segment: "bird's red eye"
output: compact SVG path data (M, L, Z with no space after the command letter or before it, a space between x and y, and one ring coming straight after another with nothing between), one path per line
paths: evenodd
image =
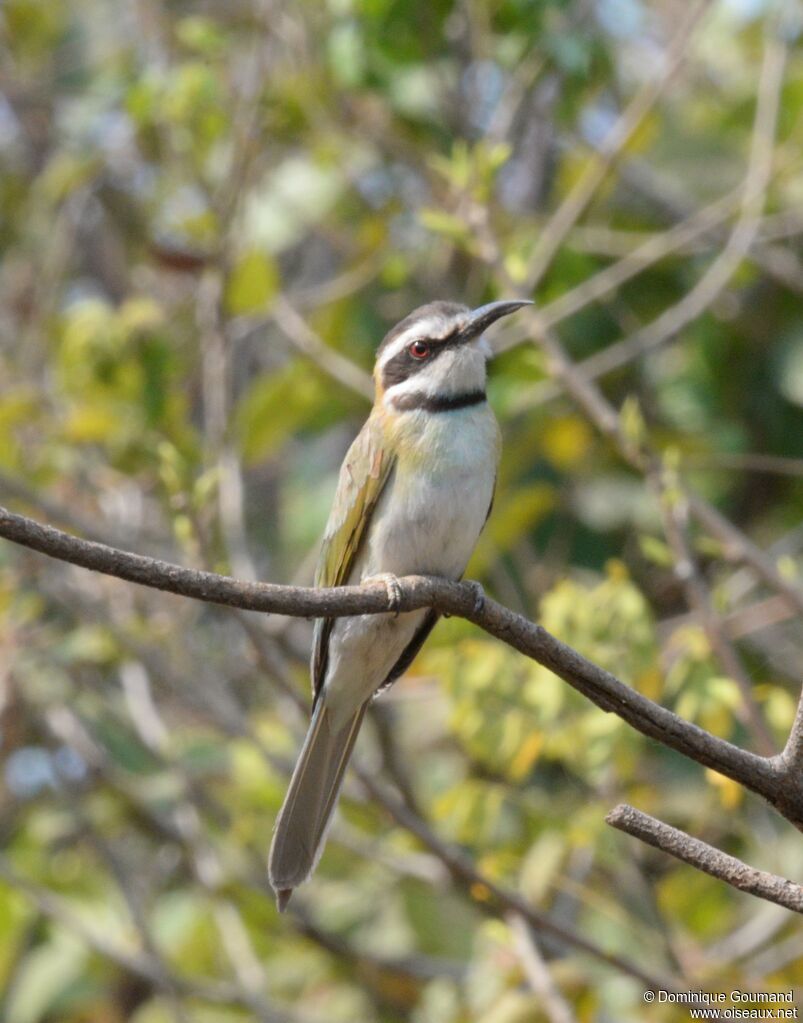
M413 342L409 347L409 352L412 357L419 360L425 359L430 353L430 346L424 341L419 339Z

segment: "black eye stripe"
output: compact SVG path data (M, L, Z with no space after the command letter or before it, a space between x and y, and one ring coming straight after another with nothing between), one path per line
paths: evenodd
M420 337L412 339L404 349L387 362L382 371L382 382L384 390L403 382L430 365L439 355L460 343L458 330L456 329L442 339ZM410 347L417 341L421 341L430 346L430 355L426 358L416 358L410 354Z
M431 323L433 319L446 325L451 322L456 323L468 316L470 311L466 306L450 302L436 301L416 309L393 327L384 338L378 349L377 357L379 357L403 335L409 332L413 341L417 335L410 330L417 324ZM424 337L424 332L417 336Z

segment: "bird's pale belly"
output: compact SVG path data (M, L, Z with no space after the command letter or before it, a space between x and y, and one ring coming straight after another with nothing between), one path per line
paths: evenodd
M406 454L399 457L394 473L374 513L364 556L360 560L358 571L362 577L385 572L396 574L435 574L458 579L462 575L487 517L493 492L497 461L498 428L490 410L484 406L446 414L421 425L413 414L406 418L401 443Z
M398 472L376 510L363 564L358 567L362 578L388 571L396 575L430 574L456 578L461 576L472 553L488 512L492 496L493 481L467 469L446 474L435 480L424 478L423 474Z
M496 457L476 458L486 452L473 450L470 458L456 458L441 464L439 473L427 473L416 467L398 466L374 513L367 543L351 574L350 583L385 573L396 575L431 574L457 579L462 576L486 519L493 494ZM326 688L338 692L338 712L344 719L384 682L425 617L425 609L400 615L375 615L341 619L336 623L330 641Z

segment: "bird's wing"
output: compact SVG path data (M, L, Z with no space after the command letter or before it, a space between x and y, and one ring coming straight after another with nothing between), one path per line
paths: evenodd
M440 613L433 609L429 609L415 633L386 678L374 693L374 697L380 695L393 685L409 668L434 627L440 618Z
M373 512L395 464L395 456L384 443L380 423L376 417L371 416L349 449L341 468L337 489L324 536L315 577L315 585L321 587L340 586L346 583ZM311 670L314 698L318 697L325 678L329 640L333 619L318 619L315 624Z
M498 479L498 472L494 479L491 497L489 505L483 525L482 530L485 528L493 510Z

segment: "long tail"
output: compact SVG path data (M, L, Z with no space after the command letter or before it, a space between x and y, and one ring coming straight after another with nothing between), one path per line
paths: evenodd
M325 699L320 699L315 710L282 807L276 821L269 857L269 880L276 894L279 911L284 911L294 888L310 877L323 850L327 831L340 790L344 774L366 710L366 703L342 726L333 731L331 713L325 705Z

